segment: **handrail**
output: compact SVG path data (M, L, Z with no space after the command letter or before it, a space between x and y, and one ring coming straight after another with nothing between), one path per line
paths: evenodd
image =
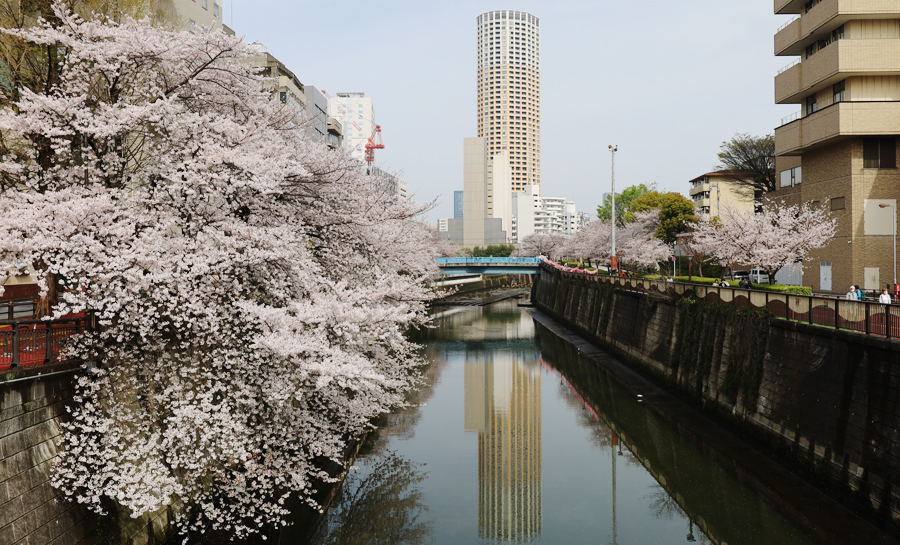
M801 58L799 56L796 60L778 70L776 75L779 75L800 63L801 62Z
M800 19L802 15L798 14L782 25L776 30L776 34L794 22Z
M532 264L536 265L540 263L540 258L524 257L495 258L487 257L453 257L451 258L437 258L438 265L449 264Z
M65 360L60 358L64 353L69 339L91 329L94 321L92 317L53 320L0 320L0 368L14 368L52 363Z
M783 117L781 120L781 126L783 126L801 118L802 116L802 109L790 115Z
M674 295L683 295L691 289L700 299L743 307L768 310L777 318L848 331L854 333L892 338L900 338L900 304L886 304L875 301L858 301L832 297L783 293L728 286L718 287L709 285L631 277L608 276L572 268L558 266L552 262L544 261L543 266L557 270L564 274L579 275L592 281L617 285L633 291L643 292L670 293Z

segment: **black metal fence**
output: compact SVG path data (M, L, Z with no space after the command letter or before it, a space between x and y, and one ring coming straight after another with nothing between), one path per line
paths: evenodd
M85 331L89 324L87 318L77 318L52 321L30 320L0 321L0 369L5 369L46 364L60 361L70 338Z
M822 326L893 338L900 337L900 305L815 296L789 294L733 287L722 287L647 279L592 275L565 271L561 271L563 275L571 275L599 282L612 284L625 289L651 293L673 293L680 296L691 290L700 298L708 301L756 309L766 309L777 317Z

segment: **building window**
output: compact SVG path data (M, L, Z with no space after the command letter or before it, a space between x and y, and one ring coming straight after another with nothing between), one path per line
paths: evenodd
M844 25L842 25L836 29L832 32L832 41L835 41L840 40L844 38Z
M806 115L810 115L817 111L817 97L815 94L806 98Z
M896 168L896 140L893 138L863 138L864 149L863 151L864 159L864 168Z
M805 51L806 53L806 57L807 59L814 55L817 51L817 43L814 43L808 46L807 46Z
M831 211L841 210L845 210L845 197L840 197L836 198L831 198Z
M213 7L213 12L215 17L219 17L220 13L220 8L218 4L214 2Z
M195 31L196 24L194 20L190 19L192 20L189 20L189 31L192 33L196 32Z
M208 9L208 0L202 0L201 4L203 9L209 10Z
M796 167L791 169L782 171L780 174L780 187L793 187L802 183L802 167Z
M845 81L841 81L833 85L834 101L836 103L845 101Z

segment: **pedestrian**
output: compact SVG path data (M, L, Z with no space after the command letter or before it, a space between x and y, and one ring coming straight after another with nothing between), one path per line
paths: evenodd
M860 301L864 301L866 297L864 292L859 285L856 286L857 296L857 300Z
M892 299L890 294L887 288L884 288L882 293L879 298L879 303L886 304L890 304L892 303Z
M712 284L713 287L720 287L719 280L717 279L716 278Z
M853 300L853 301L857 300L857 296L855 288L855 286L851 285L851 286L845 297L847 301L848 300Z

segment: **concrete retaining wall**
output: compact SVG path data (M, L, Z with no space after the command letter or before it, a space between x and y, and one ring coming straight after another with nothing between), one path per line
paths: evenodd
M900 342L771 318L759 338L746 329L747 320L735 312L713 306L694 314L678 304L674 295L640 293L614 288L589 276L562 272L545 266L531 294L536 307L609 351L709 413L718 415L811 481L877 521L892 535L900 532Z
M80 367L72 364L56 364L3 373L0 377L0 545L67 545L116 544L143 545L163 542L169 530L170 512L166 510L135 519L112 506L108 510L111 515L102 517L93 514L80 505L68 502L50 483L51 468L61 440L61 423L69 418L66 407L73 403L75 379Z

